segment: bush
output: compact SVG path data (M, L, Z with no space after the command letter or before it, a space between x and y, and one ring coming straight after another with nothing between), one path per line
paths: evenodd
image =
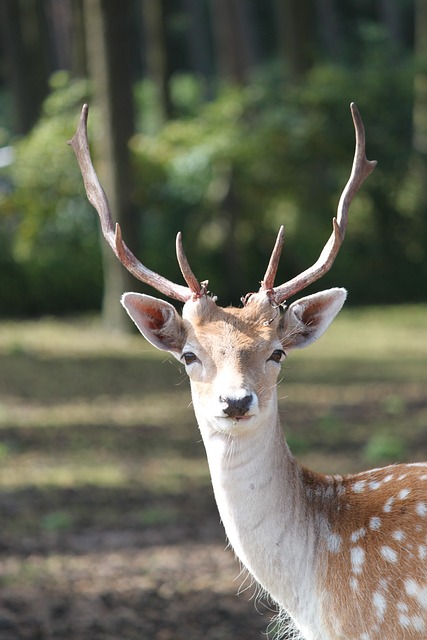
M80 173L72 151L65 143L73 134L76 124L76 117L87 92L87 83L80 81L70 82L65 74L61 73L52 78L52 94L45 102L43 116L28 136L15 143L15 160L5 173L11 187L1 196L0 241L2 245L0 287L3 293L2 300L6 302L0 311L1 315L60 313L99 307L102 290L102 274L100 252L97 234L97 222L90 206L82 195L83 191Z

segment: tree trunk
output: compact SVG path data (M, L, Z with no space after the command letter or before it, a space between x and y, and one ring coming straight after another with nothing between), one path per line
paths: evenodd
M343 49L343 44L341 34L340 23L335 0L316 0L317 15L322 48L332 61L337 62L342 59ZM381 0L386 2L389 0Z
M291 81L296 85L301 81L312 66L314 62L315 44L316 40L315 33L315 15L314 0L276 0L277 30L280 50Z
M185 0L184 4L187 16L188 26L188 51L190 63L190 68L206 80L208 86L207 92L209 98L209 84L213 74L212 54L208 28L208 21L205 2L200 0Z
M131 245L137 236L135 211L131 200L132 180L128 142L133 130L134 121L130 65L128 24L130 0L88 0L84 3L85 13L85 24L88 64L92 85L93 100L97 108L101 130L96 145L99 177L108 195L112 211L116 221L120 223L125 241ZM134 281L118 261L106 243L102 240L104 269L104 292L102 314L105 325L112 330L128 331L130 326L119 302L122 293L130 287L135 287Z
M14 101L14 126L17 133L24 134L30 130L39 116L41 104L47 93L48 89L47 79L51 70L49 66L48 47L49 36L42 6L39 2L32 0L24 4L18 0L0 0L0 28L4 45L5 57L7 62L6 67Z
M427 3L423 0L416 0L415 11L415 55L418 62L418 71L415 78L414 89L413 128L413 147L416 152L422 155L424 159L427 158Z
M246 0L212 0L213 28L219 76L232 84L243 85L248 82L251 68L255 57L249 8Z
M143 21L143 32L145 45L144 50L148 77L152 80L158 92L158 100L161 112L161 125L172 117L172 106L169 89L169 74L166 47L165 18L165 13L164 0L142 0L141 4Z
M416 0L415 7L415 36L414 51L417 62L417 70L414 81L413 115L412 132L412 151L406 176L406 182L403 186L403 197L400 204L406 221L400 236L402 244L404 243L406 259L413 264L414 272L413 282L420 282L427 277L426 260L427 234L427 222L425 214L427 207L427 183L426 179L427 169L427 5L425 0Z
M72 0L62 0L59 2L56 0L45 0L52 34L52 47L53 67L56 69L71 69L72 42Z
M84 19L84 0L72 0L72 23L73 27L71 39L71 73L73 77L87 77L88 73L86 51Z
M387 30L390 40L398 51L403 45L402 26L401 3L397 0L380 0L380 16Z

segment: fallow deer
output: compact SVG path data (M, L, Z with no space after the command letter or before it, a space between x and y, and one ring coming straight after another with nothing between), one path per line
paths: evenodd
M92 165L87 138L87 105L83 107L80 123L71 143L80 166L87 194L100 217L103 234L120 261L135 276L167 296L184 303L182 318L171 304L147 295L125 292L121 302L144 337L156 347L169 352L185 365L190 381L194 409L205 447L217 505L228 539L240 561L283 611L288 613L298 633L307 640L425 640L427 636L427 464L400 464L353 475L321 475L301 466L289 451L279 422L276 389L280 364L292 349L306 347L322 335L342 307L346 297L345 289L334 288L301 298L286 307L283 303L329 270L343 241L350 202L376 163L366 159L364 126L354 103L351 107L356 136L356 148L351 175L344 189L333 222L333 232L315 264L289 282L275 286L274 281L283 240L281 228L259 291L244 298L242 308L221 308L207 290L207 282L198 283L183 252L181 233L177 237L177 258L187 286L178 285L153 272L140 263L123 242L119 226L114 227L108 202Z

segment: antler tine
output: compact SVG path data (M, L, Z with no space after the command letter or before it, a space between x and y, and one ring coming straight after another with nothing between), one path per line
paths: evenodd
M103 235L106 240L119 260L133 276L156 289L165 295L180 301L185 302L191 298L203 295L201 287L189 268L192 277L186 281L189 286L185 287L174 283L144 266L134 255L123 241L119 224L114 225L108 200L93 166L90 153L87 133L88 105L84 104L82 110L79 123L75 134L68 144L73 148L82 176L88 200L95 208L99 216Z
M177 260L182 274L189 288L192 292L194 297L198 298L206 294L206 287L203 282L200 284L196 278L190 266L184 251L181 232L178 232L176 239L176 250Z
M336 218L333 218L333 230L316 263L291 280L274 288L273 295L275 303L279 304L320 278L331 268L344 238L348 217L348 212L351 202L364 181L372 172L378 162L367 160L365 149L365 134L363 122L355 103L351 103L350 107L354 124L356 141L355 151L351 173L339 201ZM264 281L262 291L267 288ZM276 247L274 248L271 261L276 251ZM273 280L277 266L272 273ZM273 283L269 282L271 288Z
M264 278L261 282L261 288L267 291L273 290L274 282L284 242L284 229L283 224L279 230L273 250L270 258Z

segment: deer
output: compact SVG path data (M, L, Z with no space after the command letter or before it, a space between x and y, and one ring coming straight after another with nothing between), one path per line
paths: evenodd
M98 213L104 238L128 272L163 295L183 304L181 315L171 303L142 293L124 293L121 303L142 335L154 346L173 355L184 366L189 377L194 410L206 452L215 499L228 541L242 565L289 619L296 636L308 640L426 640L427 634L427 463L402 463L348 475L323 475L304 467L294 458L286 442L278 414L277 384L281 364L292 350L307 347L323 335L344 304L347 293L343 288L333 288L302 297L289 304L287 300L321 278L331 267L343 242L351 201L377 164L366 159L364 125L355 103L350 104L356 139L352 171L340 197L331 235L315 264L285 283L274 285L285 232L281 226L260 289L243 297L241 307L221 307L208 289L208 281L197 281L185 254L181 232L176 237L176 256L186 285L176 284L143 265L124 243L119 224L114 225L108 200L92 164L87 133L88 105L84 105L75 135L69 143L76 154L88 199Z

